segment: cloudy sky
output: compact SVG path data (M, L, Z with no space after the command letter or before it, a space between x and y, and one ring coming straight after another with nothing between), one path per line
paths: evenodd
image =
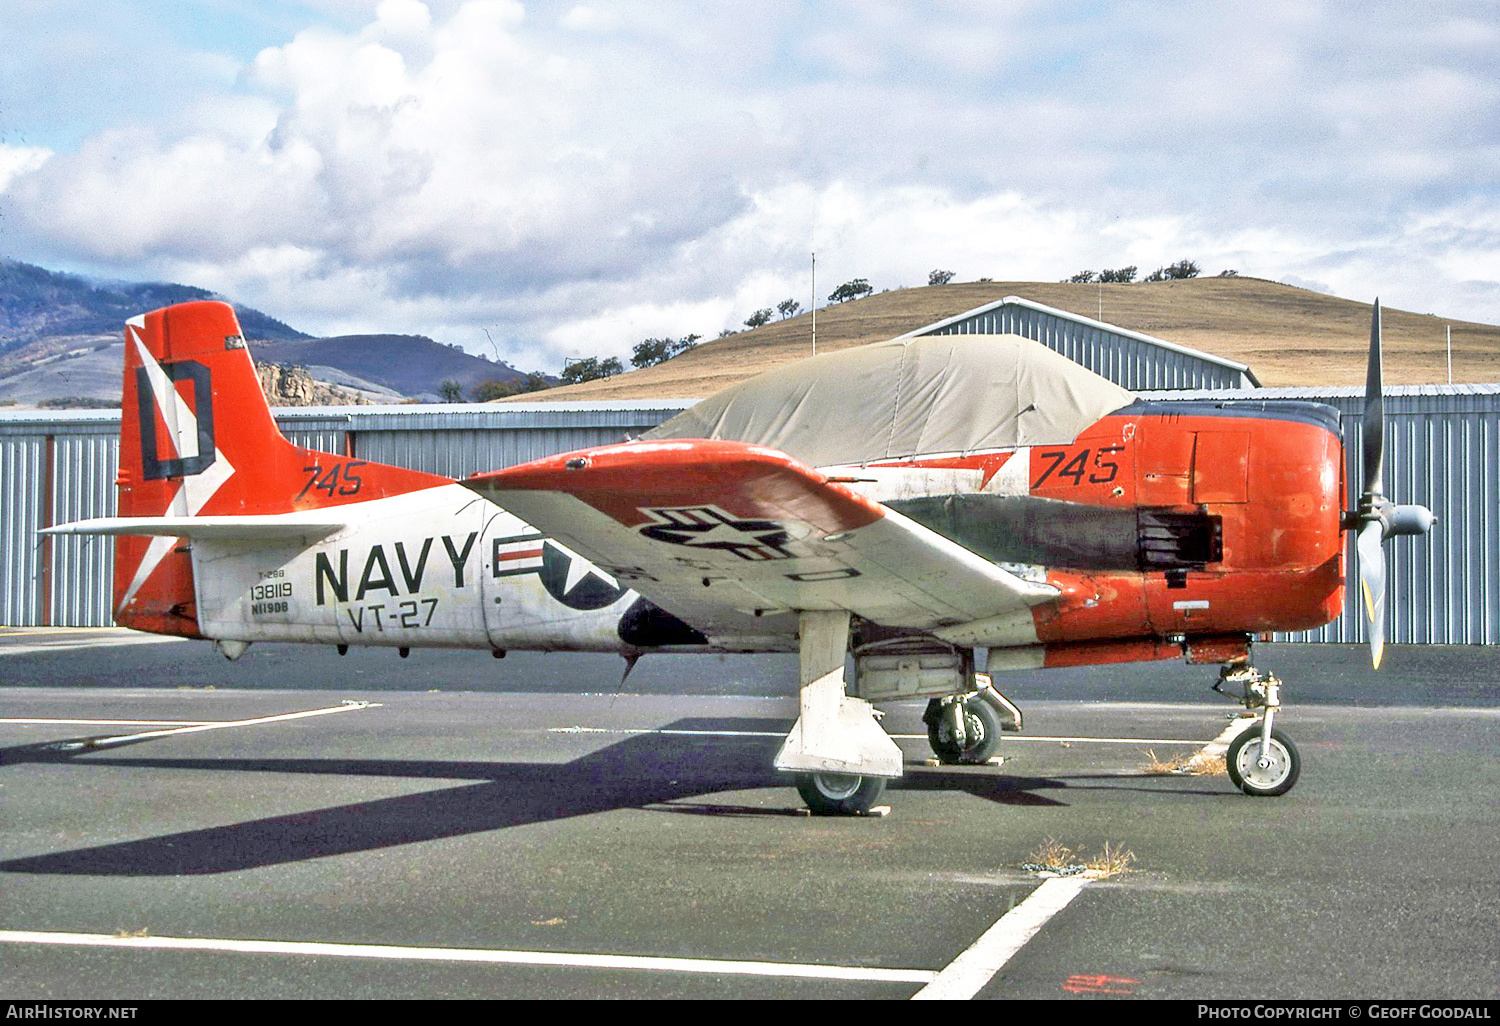
M1500 324L1500 6L1494 3L1088 2L1005 0L524 3L504 0L3 0L0 20L0 255L105 278L178 281L213 289L311 332L410 331L493 356L485 329L513 364L556 372L568 355L624 355L644 336L715 335L787 297L809 304L808 255L818 252L818 293L858 276L880 289L925 284L930 269L952 269L959 279L1058 280L1080 270L1137 264L1144 272L1179 259L1441 315Z

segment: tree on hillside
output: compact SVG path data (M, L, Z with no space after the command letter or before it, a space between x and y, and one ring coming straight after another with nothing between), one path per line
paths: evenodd
M638 369L665 362L695 347L700 336L694 333L677 340L662 338L648 338L634 346L631 364Z
M560 376L562 384L575 384L593 380L603 379L623 373L623 365L618 357L610 357L602 360L596 356L571 360L565 367Z
M487 402L517 394L522 390L519 382L496 379L486 379L473 386L470 391L470 399L475 402Z
M1084 270L1073 275L1066 281L1069 283L1093 283L1095 280L1095 272L1092 270Z
M772 311L769 307L755 311L744 323L746 326L753 329L768 324L772 316Z
M782 321L796 315L801 310L801 303L791 297L778 304L777 309L780 314Z
M1129 265L1118 269L1101 271L1098 280L1102 283L1130 283L1134 281L1138 270L1137 266Z
M1238 276L1238 270L1227 269L1220 272L1219 277L1234 277Z
M952 271L936 269L930 272L928 280L928 286L948 284L956 274Z
M465 401L461 384L457 380L447 379L440 384L438 391L441 401L449 403L461 403Z
M514 395L531 393L549 389L551 384L542 372L530 372L523 379L515 380L487 379L474 386L470 391L470 399L475 402L487 402Z
M841 285L828 297L830 301L841 303L868 295L873 292L873 288L866 279L857 278Z
M1146 278L1144 282L1156 282L1170 280L1180 280L1194 278L1200 273L1200 268L1195 262L1188 260L1182 260L1165 267L1159 268Z

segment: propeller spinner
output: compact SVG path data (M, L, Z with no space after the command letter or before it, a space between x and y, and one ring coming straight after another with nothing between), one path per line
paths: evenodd
M1377 298L1373 308L1362 440L1364 470L1362 491L1357 509L1345 514L1344 529L1357 531L1356 545L1359 563L1360 583L1374 666L1378 669L1383 656L1385 624L1386 560L1382 542L1393 536L1426 534L1436 522L1436 516L1426 506L1393 504L1383 493L1384 425L1380 305Z

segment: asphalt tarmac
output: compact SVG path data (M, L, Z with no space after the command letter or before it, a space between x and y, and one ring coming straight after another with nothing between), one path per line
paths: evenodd
M0 995L7 999L294 998L907 998L957 984L981 998L1494 999L1500 995L1500 809L1495 751L1500 737L1500 653L1493 649L1393 648L1378 675L1358 648L1265 645L1258 661L1287 681L1282 725L1302 750L1302 778L1290 795L1269 799L1240 795L1224 776L1151 773L1148 762L1189 756L1226 730L1237 708L1208 691L1214 670L1167 663L1023 676L998 683L1027 712L1024 735L1005 739L1001 767L928 766L919 702L889 707L885 725L907 753L906 775L886 792L890 815L849 819L812 818L770 760L795 715L788 657L645 659L622 686L620 661L590 656L356 652L265 645L230 665L199 643L142 641L121 631L0 631L0 887ZM1025 868L1049 839L1096 858L1107 844L1134 856L1128 872L1104 879L1050 881ZM993 944L1028 914L1041 919L1032 936L1014 935L997 971Z

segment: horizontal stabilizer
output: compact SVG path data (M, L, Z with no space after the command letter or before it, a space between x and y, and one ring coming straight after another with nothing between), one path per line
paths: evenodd
M39 533L54 535L88 535L184 537L220 540L269 541L324 538L343 528L346 521L330 518L327 512L321 511L315 515L298 513L277 515L112 517L83 520L42 529Z

